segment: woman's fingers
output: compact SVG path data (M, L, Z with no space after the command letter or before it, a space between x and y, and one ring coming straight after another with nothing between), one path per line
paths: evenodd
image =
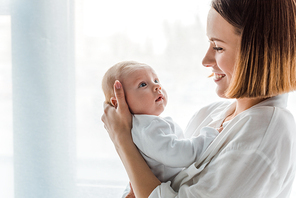
M218 129L217 127L217 131L220 133L223 129L223 127L219 127Z
M104 113L101 117L101 119L104 124L104 127L107 131L108 127L105 126L108 125L109 121L108 123L109 119L108 118L113 115L110 115L110 113L113 114L109 111L112 111L112 107L114 110L114 107L109 104L105 102L104 102L103 106L104 110Z
M104 113L106 113L107 109L108 108L112 106L107 103L105 101L103 105L104 109Z
M116 80L114 84L114 91L117 102L117 106L119 110L120 109L128 108L128 106L126 102L124 91L121 83L117 80Z
M109 106L105 101L103 105L104 109L104 113L101 117L101 121L104 123L104 127L107 131L106 125L105 121L106 123L106 119L107 107Z
M124 88L121 83L117 80L116 80L114 84L114 91L117 102L117 109L116 109L120 116L120 120L121 120L123 124L122 127L128 128L129 130L130 131L132 123L132 116L125 98Z
M117 80L114 84L114 88L115 96L116 97L111 100L114 102L115 107L107 103L104 103L104 113L101 118L104 124L105 129L106 129L111 137L112 140L114 136L121 135L125 130L129 136L132 125L132 116L129 109L128 105L125 99L124 89L121 83Z
M129 183L130 187L130 191L126 196L125 198L136 198L134 192L133 191L133 187L132 189L131 183Z

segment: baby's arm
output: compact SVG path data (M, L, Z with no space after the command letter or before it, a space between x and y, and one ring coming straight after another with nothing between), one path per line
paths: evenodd
M144 154L157 161L167 166L180 168L189 166L197 160L219 133L216 129L208 127L203 127L199 136L188 139L182 139L178 138L174 130L175 128L166 122L158 119L155 119L150 122L148 126L136 128L132 130L132 134L134 142L137 146Z

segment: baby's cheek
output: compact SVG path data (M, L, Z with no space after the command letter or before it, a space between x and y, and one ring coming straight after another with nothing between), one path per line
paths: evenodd
M163 91L163 93L165 97L165 103L166 101L165 106L167 104L168 100L168 96L166 92L167 91Z

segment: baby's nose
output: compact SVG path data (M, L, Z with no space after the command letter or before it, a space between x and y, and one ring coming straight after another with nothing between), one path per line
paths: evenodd
M155 87L155 91L160 91L161 90L161 86L160 85L156 85Z

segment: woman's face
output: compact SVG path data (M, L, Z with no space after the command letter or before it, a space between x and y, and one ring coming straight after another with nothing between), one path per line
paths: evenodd
M225 97L225 92L229 86L232 78L236 61L238 57L240 47L241 39L240 35L235 34L235 28L230 24L219 14L212 8L211 8L208 14L207 25L207 35L209 39L210 45L208 50L202 62L205 67L211 67L214 74L214 80L217 85L216 91L219 97Z

